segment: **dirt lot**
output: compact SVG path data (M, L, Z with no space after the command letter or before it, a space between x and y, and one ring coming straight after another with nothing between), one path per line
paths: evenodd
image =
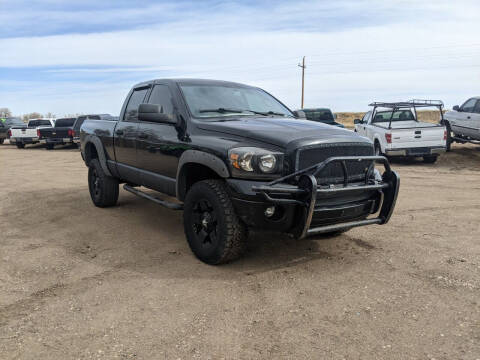
M393 167L400 173L402 184L395 214L388 225L358 228L336 238L314 238L298 241L276 236L252 236L246 257L236 263L218 267L207 266L195 259L189 250L183 234L181 214L167 210L122 190L117 208L95 209L90 200L86 182L87 171L76 149L48 151L38 146L20 150L4 144L0 151L0 359L106 359L269 358L302 359L479 359L480 352L480 147L458 146L433 166L418 162L396 162Z

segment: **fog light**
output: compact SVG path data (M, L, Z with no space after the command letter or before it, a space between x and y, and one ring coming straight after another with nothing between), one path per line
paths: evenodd
M273 216L275 212L275 206L271 206L266 208L264 213L267 218L268 216L268 218Z

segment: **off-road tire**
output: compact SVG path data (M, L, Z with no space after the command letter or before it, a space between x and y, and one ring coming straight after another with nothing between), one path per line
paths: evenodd
M17 143L16 145L18 149L22 149L25 148L25 144L23 143Z
M198 259L208 264L215 265L229 262L238 258L244 253L246 246L247 233L245 225L240 221L235 212L223 181L222 180L204 180L194 184L187 193L184 205L184 228L187 240L192 251ZM202 226L201 218L205 219L206 214L210 214L208 225Z
M91 198L95 206L103 208L113 206L116 204L119 194L119 184L118 180L105 174L98 160L99 159L92 159L89 164L88 179L89 190Z
M375 141L374 146L374 152L375 156L381 156L383 155L381 149L380 143L377 141Z
M446 142L446 151L449 152L451 151L451 145L453 142L451 134L451 128L449 123L448 122L445 124L446 128L447 135Z
M433 156L429 155L431 156L424 156L423 158L423 162L426 163L432 164L436 162L438 157L439 156Z

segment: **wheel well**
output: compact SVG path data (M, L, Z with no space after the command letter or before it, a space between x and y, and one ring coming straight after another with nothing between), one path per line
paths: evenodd
M90 142L86 144L85 149L85 161L88 167L88 164L89 166L91 160L99 157L98 154L97 150L94 144Z
M212 179L221 179L221 177L213 170L207 166L201 164L195 163L185 163L182 167L178 176L177 181L177 196L179 200L184 201L186 195L188 191L195 183L203 180Z

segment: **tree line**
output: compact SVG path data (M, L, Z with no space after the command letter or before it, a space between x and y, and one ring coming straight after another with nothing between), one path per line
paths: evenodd
M24 114L20 116L19 117L25 122L26 122L31 119L40 118L56 118L56 115L50 112L48 112L44 114L42 114L38 112L32 112L30 113ZM3 118L12 117L13 115L9 108L5 107L0 107L0 118ZM76 117L81 114L70 114L72 115L68 115L65 117Z

